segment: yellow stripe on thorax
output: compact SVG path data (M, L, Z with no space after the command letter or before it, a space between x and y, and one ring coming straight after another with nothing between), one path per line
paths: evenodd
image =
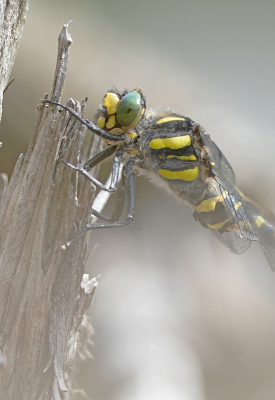
M191 144L191 139L189 135L185 135L187 136L180 136L168 138L160 138L152 139L149 143L150 148L155 149L169 148L170 149L180 149L184 147L192 145Z
M229 217L227 220L226 218L226 220L216 224L212 225L208 224L208 227L212 229L217 230L223 227L230 219Z
M177 117L166 117L164 118L163 118L157 121L156 124L160 124L172 121L175 121L180 120L185 121L185 118Z
M168 159L172 158L176 158L180 160L197 160L197 157L195 155L185 156L184 156L168 155L167 157Z
M221 196L216 196L216 197L205 199L207 200L202 201L199 205L195 206L193 206L196 211L199 212L207 212L214 211L216 207L217 202L221 201L222 200Z
M193 181L198 177L199 173L199 168L197 167L193 168L195 169L190 169L179 171L171 171L163 169L159 169L158 171L160 175L164 178L172 180L177 180Z

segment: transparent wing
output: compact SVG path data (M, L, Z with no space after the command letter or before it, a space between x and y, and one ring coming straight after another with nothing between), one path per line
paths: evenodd
M210 137L210 135L205 132L203 128L200 128L200 134L201 142L207 151L213 174L217 176L223 181L229 181L234 188L235 182L235 175L233 170L230 164L224 155L221 151L216 144Z
M254 224L261 247L272 269L275 271L275 218L273 214L252 200L244 196L244 198L246 201L246 212L250 219Z
M234 219L238 225L240 233L238 233L240 237L250 240L258 241L259 238L256 232L255 225L251 223L251 219L247 212L247 202L238 192L235 187L231 189L231 193L227 191L224 186L226 183L222 182L217 176L215 180L219 183L221 192L227 207L231 213ZM234 193L232 193L234 189Z
M238 235L242 238L250 240L259 240L255 228L246 212L246 205L247 201L243 199L241 192L235 187L235 175L230 164L229 163L226 158L216 144L211 139L209 135L202 130L200 130L201 140L207 154L207 156L210 162L211 169L216 181L218 182L223 197L226 205L239 227L239 231Z
M239 230L224 233L220 235L218 232L215 232L216 237L221 241L235 253L239 254L246 251L249 247L251 240L260 242L261 247L272 269L275 271L275 218L273 214L242 194L235 185L235 176L232 168L226 158L217 146L211 139L210 136L200 129L201 141L204 146L210 162L212 172L220 187L223 198L228 209L236 222L238 226Z
M241 254L247 251L250 246L251 242L252 241L240 237L237 232L225 232L221 234L219 232L212 230L213 233L219 241L220 241L230 249L235 254Z

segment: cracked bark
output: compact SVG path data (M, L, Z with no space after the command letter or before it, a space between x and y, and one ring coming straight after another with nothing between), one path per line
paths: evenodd
M72 381L70 373L63 374L74 364L76 352L79 359L84 358L86 352L85 342L78 342L79 334L88 341L90 328L83 316L91 302L98 282L98 277L91 280L84 274L87 251L87 234L65 250L60 247L76 234L89 220L94 194L94 187L83 176L79 176L59 160L64 158L73 164L78 164L84 156L81 147L85 132L85 128L66 112L59 113L57 106L47 106L43 103L38 109L38 118L32 139L26 155L19 158L8 186L4 175L0 175L0 198L1 202L0 227L0 400L60 399L60 392L70 389L65 399L73 399L75 390L72 386ZM59 40L57 63L51 98L56 101L60 101L66 74L70 46L72 41L68 31L68 25L64 25ZM101 145L100 139L94 136L84 154L97 153ZM86 100L80 104L71 99L67 104L83 116L85 108Z

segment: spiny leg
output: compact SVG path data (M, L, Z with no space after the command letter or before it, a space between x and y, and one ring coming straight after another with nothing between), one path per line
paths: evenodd
M123 147L118 150L113 160L112 165L111 182L109 188L108 188L91 175L85 168L86 167L90 168L95 166L100 162L107 158L115 152L117 146L112 146L116 148L111 150L113 148L108 148L104 150L90 160L82 167L76 167L65 160L61 158L61 161L74 170L82 174L86 177L98 187L102 190L112 193L116 191L118 185L120 168L124 151Z
M100 223L93 223L86 225L82 232L74 238L61 247L65 249L82 236L89 230L120 227L127 225L134 220L135 208L135 178L132 167L133 167L133 160L129 158L126 162L122 172L125 177L125 184L122 186L125 187L127 204L126 221L122 222L113 221L106 224ZM117 203L114 210L111 218L116 218L122 212L123 207L125 199L125 195L121 191L120 197L122 204ZM102 219L107 220L102 214L97 212L94 209L92 213Z
M42 102L45 103L53 104L61 107L65 110L67 111L86 126L90 130L98 136L109 141L121 141L125 140L125 136L123 135L115 135L103 130L93 123L87 119L83 118L72 109L70 107L63 105L60 103L50 100L46 99L42 99Z

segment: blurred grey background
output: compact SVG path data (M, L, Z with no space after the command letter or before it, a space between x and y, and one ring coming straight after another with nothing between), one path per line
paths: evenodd
M206 230L193 220L192 212L142 178L137 178L137 207L135 220L129 227L92 233L91 241L100 244L87 268L91 277L101 274L101 279L90 314L94 330L94 359L83 365L80 382L91 399L99 400L275 400L275 274L270 270L258 244L253 244L247 254L236 256L223 246ZM90 96L86 116L90 119L111 83L121 90L139 85L146 94L148 107L169 106L201 123L223 151L235 170L239 187L248 195L275 213L275 133L274 120L275 94L274 71L275 1L220 1L186 0L155 1L110 0L38 0L31 1L26 24L13 71L14 80L4 97L3 119L0 128L2 142L0 170L10 175L19 154L26 152L36 119L36 107L45 92L50 92L54 73L57 50L57 39L63 24L74 19L69 29L74 42L71 48L70 61L63 101L70 97L80 99ZM102 177L106 176L109 166L106 162Z

